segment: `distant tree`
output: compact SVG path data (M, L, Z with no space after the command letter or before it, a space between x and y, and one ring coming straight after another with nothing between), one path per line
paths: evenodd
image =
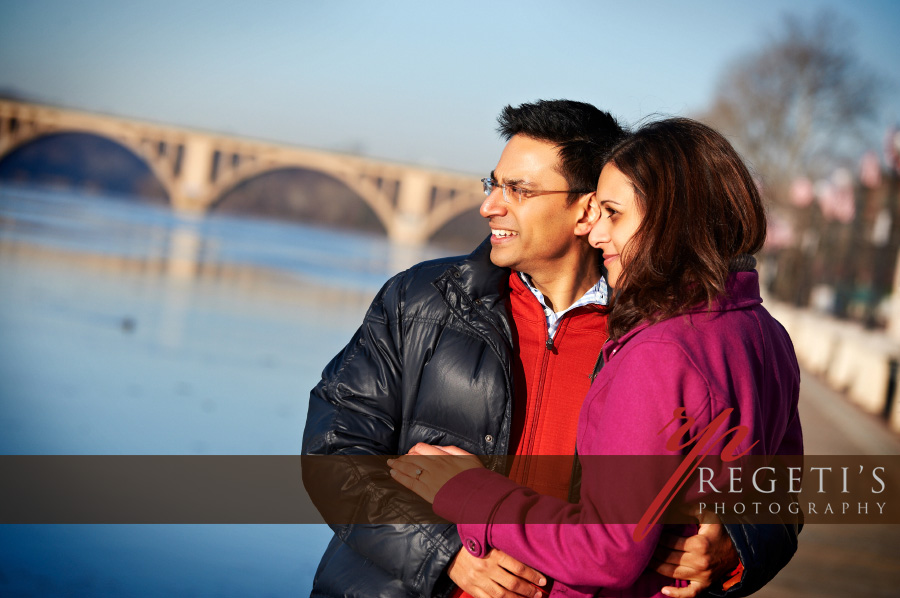
M839 164L858 157L863 135L863 126L876 116L878 102L885 86L876 74L860 62L849 41L852 28L849 23L829 12L821 12L807 20L787 14L779 27L764 43L760 49L744 56L732 63L720 80L712 107L699 117L727 135L764 180L768 189L777 197L786 198L786 189L794 177L802 174L813 179L827 175Z
M852 256L848 240L853 200L851 189L849 212L844 209L842 222L834 222L835 215L828 211L830 193L816 191L822 209L814 203L812 182L792 187L792 182L829 180L839 166L854 166L866 145L865 126L876 118L885 83L867 66L860 61L852 45L852 25L827 10L806 18L788 14L758 48L731 63L720 79L711 108L698 117L727 135L760 176L764 194L770 204L771 231L788 230L787 237L768 246L769 290L778 298L802 306L808 304L813 287L823 284L851 293L854 289ZM834 310L839 313L844 302L835 301Z

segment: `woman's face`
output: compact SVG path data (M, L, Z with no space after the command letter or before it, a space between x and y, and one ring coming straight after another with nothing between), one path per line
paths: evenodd
M621 257L627 244L640 226L643 216L631 181L611 163L604 167L599 178L596 197L601 210L601 216L589 234L590 245L603 251L603 260L608 272L608 283L615 288L622 271ZM638 249L632 246L629 251L633 252Z

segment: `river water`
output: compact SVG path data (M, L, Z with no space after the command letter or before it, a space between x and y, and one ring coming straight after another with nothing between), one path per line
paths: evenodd
M344 345L360 322L371 297L390 275L416 262L448 253L436 248L404 249L372 235L318 229L300 225L212 215L191 220L137 200L0 186L0 454L299 454L309 392L327 361ZM326 526L308 525L0 525L0 595L71 596L308 596L316 564L331 534Z

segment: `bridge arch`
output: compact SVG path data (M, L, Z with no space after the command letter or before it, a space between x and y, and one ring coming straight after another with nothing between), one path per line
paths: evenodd
M371 209L386 233L390 236L394 222L394 204L396 200L374 182L355 175L347 171L318 168L301 164L270 164L248 163L237 168L228 176L224 176L212 185L203 203L213 210L230 192L253 180L271 173L283 171L302 171L319 174L343 185Z
M469 208L460 210L456 215L440 224L429 236L428 242L462 253L467 253L479 244L489 233L488 221L480 215L478 206L470 206Z
M341 228L351 228L386 233L387 229L382 219L360 193L330 173L294 165L285 165L260 170L256 174L245 176L221 192L208 205L209 210L293 219L306 222L311 221Z
M83 129L72 128L37 131L29 135L17 138L15 142L4 148L0 153L0 168L15 156L41 144L57 142L65 143L75 141L79 138L96 140L115 148L133 158L151 175L164 194L163 200L170 202L172 195L172 186L170 178L159 167L154 161L148 158L143 150L126 140Z
M469 212L477 212L481 205L480 196L475 196L474 201L471 195L458 195L436 206L429 214L427 232L427 238L430 239L442 229L459 217L464 215Z

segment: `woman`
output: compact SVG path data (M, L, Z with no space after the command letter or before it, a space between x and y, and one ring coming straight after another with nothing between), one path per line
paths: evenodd
M678 409L693 420L686 438L694 438L713 422L742 427L747 434L733 452L763 455L802 454L802 437L797 410L799 371L790 339L782 327L762 308L753 254L761 249L765 236L765 214L757 188L737 153L720 134L700 123L686 119L670 119L646 125L615 148L600 177L595 200L598 219L590 235L591 245L602 250L609 283L617 290L608 317L610 339L603 348L604 366L593 384L580 412L577 445L579 455L673 455L666 443L678 426L670 426ZM434 504L435 513L456 523L465 548L480 557L492 546L534 566L574 590L592 593L598 588L611 595L646 596L659 594L661 577L645 571L663 526L651 525L642 541L635 540L635 524L604 524L598 506L610 497L614 484L595 461L584 457L580 503L574 504L537 494L483 468L477 457L433 460L428 455L464 454L457 448L419 445L408 455L390 462L395 479ZM635 487L662 488L667 480L645 470L635 472Z

